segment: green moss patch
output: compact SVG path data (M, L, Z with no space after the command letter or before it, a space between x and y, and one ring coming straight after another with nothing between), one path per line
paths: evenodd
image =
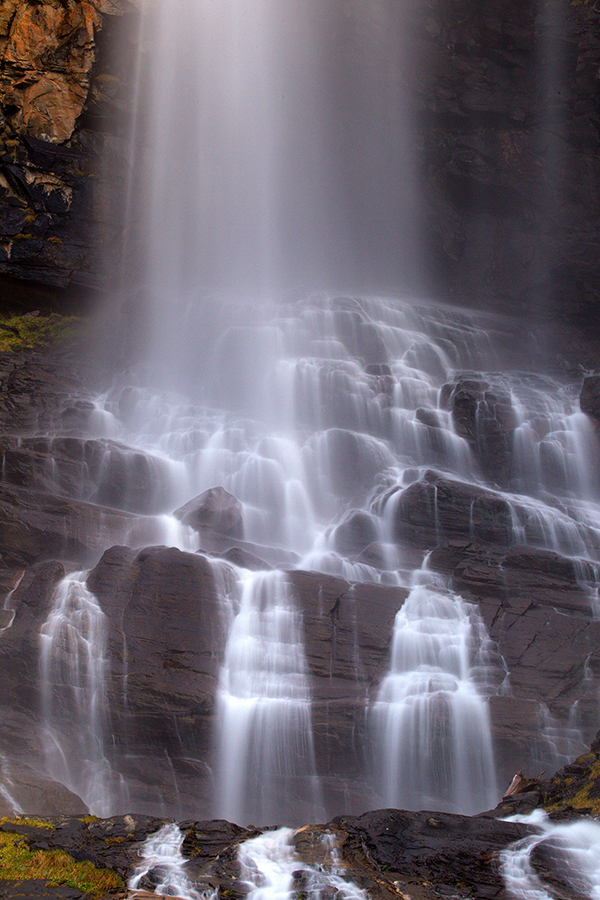
M24 837L18 834L0 833L0 880L11 881L20 881L32 879L42 879L52 886L66 885L89 895L94 898L100 898L111 891L122 890L124 886L122 879L110 870L98 868L88 861L78 862L62 850L57 849L45 850L32 850ZM48 827L47 823L20 819L14 823L34 825L38 827Z
M57 314L46 316L22 316L0 317L0 352L18 351L25 349L35 349L58 341L74 334L77 328L81 326L81 319L74 316L61 316Z

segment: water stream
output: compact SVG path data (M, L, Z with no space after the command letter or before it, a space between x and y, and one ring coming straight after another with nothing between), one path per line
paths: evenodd
M532 826L534 833L518 842L501 854L501 871L509 895L517 900L552 900L557 896L562 896L565 886L578 896L596 900L600 899L600 869L597 862L600 857L600 824L596 821L585 819L562 823L551 821L542 810L538 810L529 816L513 817L508 821L519 821ZM532 864L534 855L538 858L549 881L543 883Z
M106 653L107 631L106 618L94 596L85 585L86 572L77 572L65 577L55 589L53 606L40 632L40 677L42 701L43 745L48 773L81 797L94 815L110 815L120 799L116 786L120 783L109 762L107 746L110 738L106 685L107 657Z

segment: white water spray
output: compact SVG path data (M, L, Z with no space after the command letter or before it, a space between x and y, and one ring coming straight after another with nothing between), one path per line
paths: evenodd
M389 674L383 680L371 710L372 740L381 757L374 765L381 773L379 788L384 805L410 809L431 808L470 814L493 806L498 798L488 709L480 686L477 682L477 670L484 669L487 634L477 610L457 595L432 586L418 586L413 589L396 617Z
M219 768L217 783L217 807L221 816L237 823L253 821L259 824L299 821L317 815L320 805L312 736L310 691L303 645L301 621L287 577L280 571L246 574L243 580L240 607L231 627L219 684L217 717L218 737L217 755Z
M565 823L551 822L543 811L537 811L529 816L513 816L507 821L516 821L531 825L537 832L521 840L501 854L501 873L509 895L517 900L553 900L556 895L553 887L543 882L537 873L532 858L536 850L543 852L544 869L549 868L563 887L558 889L561 897L565 885L579 896L595 900L600 900L600 824L594 820L582 819Z
M147 890L148 884L152 884L153 892L158 895L178 897L182 900L216 900L217 892L210 889L200 890L186 874L186 861L181 850L185 836L176 823L166 825L146 840L141 849L140 854L142 861L135 869L128 883L128 891Z

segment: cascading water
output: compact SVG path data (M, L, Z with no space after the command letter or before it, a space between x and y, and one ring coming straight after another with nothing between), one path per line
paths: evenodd
M592 591L600 553L600 492L597 442L588 419L578 411L575 387L559 377L514 372L514 361L523 358L520 323L405 298L391 299L373 292L415 284L418 218L410 129L401 84L415 61L401 57L410 3L338 0L275 3L271 0L159 0L151 5L141 35L139 110L137 133L144 151L132 164L129 209L140 216L139 256L130 267L135 288L127 302L133 366L99 398L89 421L89 436L78 464L80 499L132 512L118 540L133 547L153 541L209 553L241 548L258 565L311 570L361 583L407 588L408 598L399 590L389 672L382 665L369 686L361 682L359 648L354 646L345 680L361 684L361 707L352 707L355 754L384 776L376 794L388 803L474 812L496 800L487 698L495 691L482 619L471 604L418 568L431 546L449 538L543 548L576 559L578 579ZM319 760L313 746L311 685L303 642L303 609L297 607L287 574L237 571L239 597L226 577L219 586L230 631L218 680L214 806L208 812L264 824L342 812L321 807ZM107 746L104 616L80 576L69 576L57 591L54 608L42 630L41 671L48 770L102 814L115 811L119 791ZM218 486L240 501L236 534L182 524L172 511ZM412 487L420 491L435 526L417 543L398 528L398 509ZM72 469L52 465L42 475L56 493L68 492ZM465 521L444 518L456 484L468 511ZM288 289L303 283L347 286L350 293ZM152 73L145 71L144 54L151 45ZM178 837L170 831L167 842L176 856ZM13 619L5 609L1 629Z
M412 809L426 808L473 813L494 806L498 798L488 708L476 676L490 666L485 657L487 633L477 610L458 596L438 587L424 585L413 588L396 617L393 639L390 673L384 678L371 711L374 745L381 748L381 762L374 767L381 772L379 790L385 806Z
M112 390L105 402L119 424L118 439L161 457L175 473L169 508L219 484L239 500L244 537L201 532L200 546L218 551L235 545L272 564L340 575L351 581L405 586L412 593L398 614L390 674L371 690L367 754L375 771L386 771L385 784L376 784L379 802L471 812L492 806L497 798L487 699L500 690L506 672L492 673L487 655L487 636L478 613L431 573L413 570L416 555L394 531L398 504L411 484L431 491L437 541L450 537L440 513L444 480L455 479L473 494L465 534L476 542L496 527L504 545L525 543L595 561L600 545L600 517L593 471L595 446L568 386L549 378L505 371L484 377L483 364L502 366L502 345L515 341L511 323L421 303L370 298L356 300L317 295L302 299L226 306L213 313L214 341L208 373L202 360L195 384L178 393L161 394L147 383ZM216 730L217 761L214 812L241 822L296 821L319 809L318 767L311 748L311 697L302 642L302 610L296 608L285 575L274 573L240 574L240 598L225 602L232 624L220 680ZM507 399L515 442L503 478L509 490L502 489L480 470L488 420L482 407L475 424L480 438L474 448L458 430L444 384L480 385L493 377L493 392ZM482 490L500 512L498 527L478 511ZM581 579L593 589L593 566L581 564ZM554 493L566 502L551 500L544 487L552 478Z
M218 814L231 821L294 822L314 818L321 812L312 736L310 691L304 654L300 620L286 576L281 571L247 574L243 580L240 608L231 628L226 648L217 701L218 742L217 753L219 772L217 784Z
M107 662L106 651L106 618L93 594L85 586L86 572L77 572L65 577L56 589L53 607L41 630L40 673L42 694L43 740L47 768L50 775L67 786L82 798L94 815L109 815L119 801L118 780L108 760L107 743L109 737L105 680Z
M342 900L367 900L369 895L345 877L333 842L327 839L332 835L326 835L321 839L324 860L322 864L308 865L302 862L295 850L293 841L294 833L291 828L282 828L273 832L268 832L239 845L238 854L243 879L249 888L247 896L251 900L289 900L297 890L316 900L334 895Z
M208 889L203 890L198 886L193 884L185 869L186 861L181 849L185 836L177 824L173 823L164 826L146 840L141 849L140 854L142 861L135 869L127 885L129 891L147 890L150 883L154 893L164 896L172 896L187 900L215 900L217 893Z
M508 894L516 900L551 900L567 888L578 896L600 900L600 871L598 864L600 849L600 824L591 820L581 820L562 823L552 822L543 811L538 810L529 816L512 817L507 821L518 821L531 825L535 832L501 853L501 872ZM540 854L545 874L551 873L552 886L544 883L536 872L532 860L533 854Z

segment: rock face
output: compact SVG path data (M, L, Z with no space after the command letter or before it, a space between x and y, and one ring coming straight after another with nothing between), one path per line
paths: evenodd
M246 543L220 525L209 552L186 552L162 546L156 518L146 514L152 507L150 483L165 476L162 468L152 469L152 459L109 440L91 437L95 408L93 399L67 360L38 354L0 356L0 626L0 767L14 806L37 812L78 811L82 802L50 778L39 739L45 728L40 639L65 574L91 566L86 585L96 598L105 636L103 670L106 722L101 742L112 808L192 817L215 801L215 707L228 630L236 599L236 576L229 563L260 569L272 564L285 569L301 619L311 697L315 763L320 776L324 804L331 813L377 807L376 774L381 756L366 712L389 668L394 619L406 600L408 589L372 583L352 583L340 577L301 570L293 553ZM500 786L509 783L516 770L556 767L579 750L580 734L564 726L576 706L579 726L588 735L597 729L596 687L600 676L600 623L594 611L597 574L591 562L536 547L536 525L526 509L501 493L426 470L410 486L381 493L378 512L350 507L330 533L331 546L356 561L383 567L382 514L391 525L391 534L418 566L428 550L432 584L440 572L454 591L476 606L487 629L485 674ZM57 726L66 755L76 759L81 724L68 707L69 690L55 682L52 691ZM69 654L59 640L55 654L66 664ZM217 494L229 514L231 495L221 490ZM527 547L517 541L515 528L528 540Z
M39 3L28 0L10 0L3 4L0 27L0 274L46 286L45 293L32 286L30 297L65 304L64 288L77 285L74 296L82 296L83 287L100 285L99 249L113 241L118 218L117 205L122 175L124 146L116 116L124 96L125 69L109 65L114 58L106 43L114 42L113 23L119 18L123 36L128 32L125 23L133 8L126 0L97 0L67 4L55 0ZM22 300L23 292L8 282L4 285L15 305ZM99 153L111 170L110 178L102 178Z
M596 83L600 63L599 14L595 3L550 3L547 19L514 0L500 0L490 12L474 0L427 0L418 5L406 50L414 61L405 74L414 123L421 196L425 199L420 244L425 270L431 274L428 289L459 302L519 314L526 325L561 323L561 355L584 345L588 360L596 360L590 333L599 327L596 299L599 287L595 255L600 153ZM0 19L0 107L2 111L0 157L0 272L15 279L61 288L101 284L99 254L107 245L112 248L119 229L116 206L125 172L122 118L128 107L135 49L129 44L133 18L128 0L77 0L73 3L5 0ZM339 23L331 25L332 67L337 75L352 67L353 48L339 41ZM357 109L347 96L348 85L341 77L336 116L342 134L356 123ZM362 326L356 337L367 364L386 364L385 352ZM370 12L372 28L385 28L390 14L388 0L377 0ZM111 51L124 40L127 49L120 59ZM559 88L551 83L548 70L562 80ZM15 300L22 296L15 282L10 291ZM564 327L580 327L578 337ZM106 166L95 164L99 154Z

